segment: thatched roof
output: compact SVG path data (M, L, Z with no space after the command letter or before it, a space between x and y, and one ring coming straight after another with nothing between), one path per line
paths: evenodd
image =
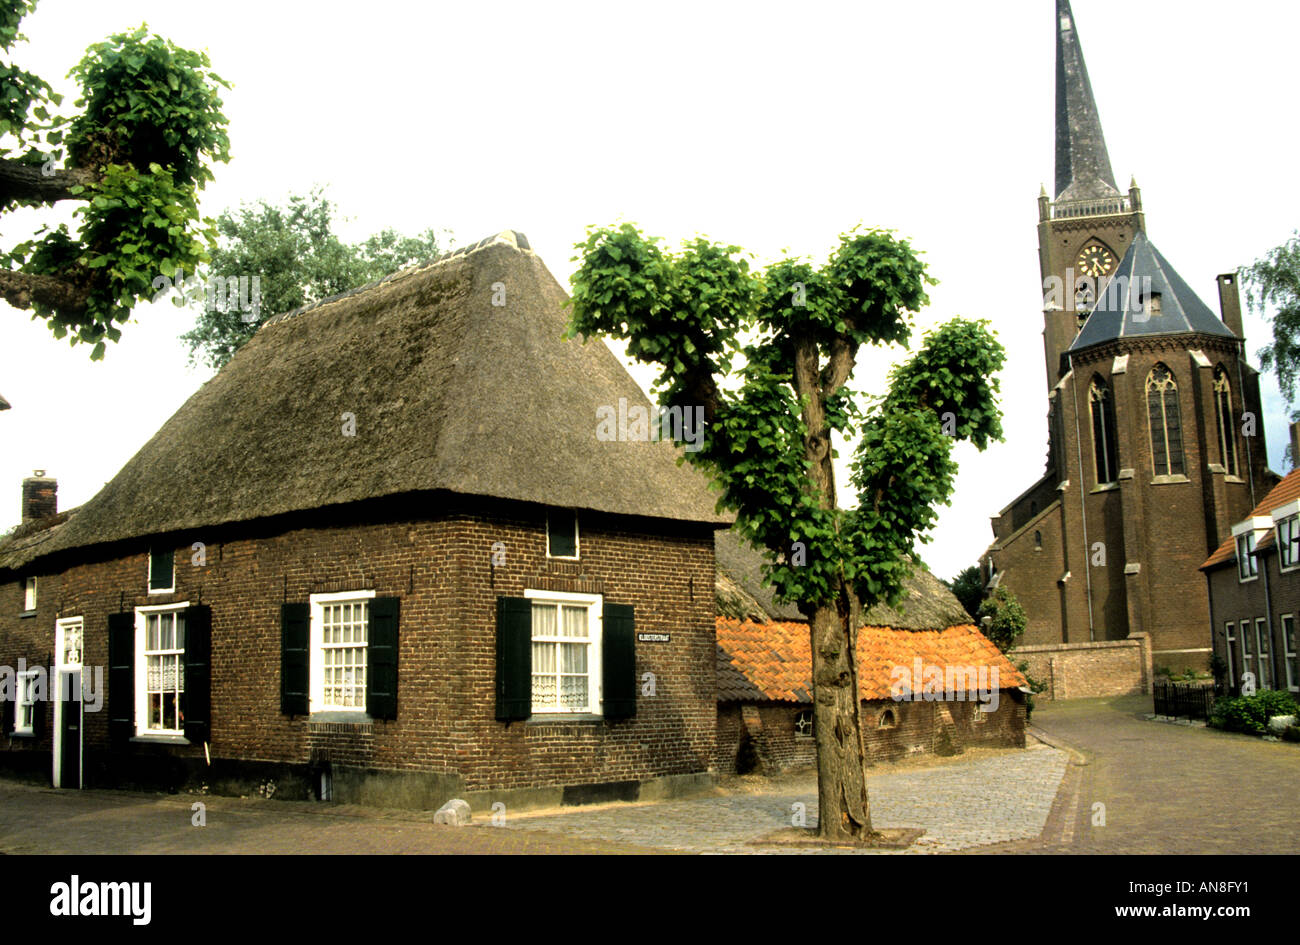
M715 589L719 614L743 620L756 617L756 609L770 620L797 621L805 619L795 606L776 602L772 589L762 584L761 567L766 555L754 548L730 530L715 533L715 552L718 577ZM939 630L974 622L946 585L918 563L905 585L904 596L897 608L891 608L881 604L867 610L862 616L862 625L911 630Z
M566 293L521 236L509 231L349 293L270 319L219 373L190 398L105 487L31 554L0 554L0 566L16 566L49 552L296 512L395 494L441 491L619 514L723 524L703 474L676 461L680 451L665 442L604 442L597 439L597 408L651 404L603 342L564 341ZM345 436L346 413L355 417L355 436Z

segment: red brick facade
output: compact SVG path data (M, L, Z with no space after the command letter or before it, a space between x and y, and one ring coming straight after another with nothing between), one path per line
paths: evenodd
M233 762L264 767L268 777L297 777L328 762L333 768L436 774L449 792L622 782L707 771L714 755L716 702L712 532L710 526L592 514L580 517L581 559L564 562L546 558L545 508L518 503L489 503L446 496L378 503L329 516L321 512L266 526L231 527L175 537L165 545L176 549L175 593L147 593L148 548L119 549L96 560L65 560L40 571L36 614L22 617L22 583L11 578L0 589L0 664L15 665L19 657L49 665L58 617L84 617L84 666L106 667L108 615L146 605L185 601L207 604L212 610L211 768L200 745L130 744L125 755L108 753L108 712L85 714L85 783L134 783L151 765L170 780L213 782ZM633 605L637 632L667 634L669 641L637 643L636 673L653 673L653 695L641 695L629 721L495 721L496 599L522 596L529 589L601 594L606 602ZM395 721L319 722L280 714L281 603L307 601L310 594L353 590L400 598L398 710ZM44 770L48 778L52 725L41 739L4 739L0 761ZM206 563L196 565L193 542L205 542ZM503 542L504 564L492 566L494 542Z

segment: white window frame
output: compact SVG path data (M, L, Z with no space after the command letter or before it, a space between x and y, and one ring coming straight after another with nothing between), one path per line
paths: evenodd
M1256 653L1259 675L1258 681L1260 689L1274 689L1276 681L1273 677L1271 629L1265 618L1260 617L1255 619L1254 631L1256 638ZM1267 654L1265 650L1265 643L1267 643Z
M29 613L37 610L38 596L38 578L35 576L31 576L24 579L24 613Z
M153 586L153 574L152 572L155 548L151 547L148 552L147 581L147 592L152 595L170 594L175 592L176 585L175 578L176 572L175 549L172 550L172 558L171 579L168 587L155 589Z
M148 724L148 667L146 655L146 629L148 616L173 611L182 614L191 604L187 601L162 605L142 606L135 608L135 645L134 649L135 705L135 733L137 737L144 738L154 737L171 738L184 736L183 726L177 729L149 729ZM180 664L183 672L185 648L180 648Z
M577 510L572 510L574 522L574 555L570 556L558 555L552 555L550 549L551 519L551 513L547 511L546 524L546 555L547 559L574 561L580 560L581 553L579 519Z
M1300 664L1297 664L1297 652L1294 644L1295 630L1295 614L1282 614L1280 618L1288 690L1295 692L1300 692ZM1288 621L1290 625L1290 633L1288 633Z
M363 687L363 706L336 706L325 703L324 626L324 605L367 601L367 627L365 648L367 652L367 686L369 681L370 666L368 649L370 640L371 610L369 605L377 595L373 589L309 595L310 624L309 637L309 713L349 713L364 717L368 710L364 703L365 691Z
M524 597L532 602L573 606L577 603L588 607L588 650L587 667L588 689L588 706L583 709L558 706L551 707L539 706L532 700L530 679L530 700L531 710L534 715L570 716L577 715L603 716L603 680L602 665L603 621L603 595L583 594L543 590L526 590Z
M1258 579L1258 560L1253 553L1256 545L1255 532L1239 534L1236 538L1238 577L1239 583L1247 583ZM1243 543L1246 547L1243 552Z
M1288 522L1293 538L1300 536L1300 499L1273 510L1272 515L1279 556L1279 571L1285 573L1300 570L1300 549L1295 542L1283 542L1282 525ZM1293 558L1290 564L1286 564L1288 556Z
M38 679L42 670L27 670L16 675L17 692L15 696L14 726L13 735L34 735L34 727L36 700L27 699L27 681ZM25 725L22 724L24 710L29 707L32 709L32 721Z
M56 666L60 669L79 669L83 666L85 641L84 632L84 619L80 616L56 619L55 648ZM78 631L80 646L76 662L67 661L65 652L68 632L74 628Z
M1225 637L1227 657L1227 676L1230 686L1236 686L1236 668L1237 656L1235 652L1236 644L1236 624L1232 621L1226 621L1225 626Z

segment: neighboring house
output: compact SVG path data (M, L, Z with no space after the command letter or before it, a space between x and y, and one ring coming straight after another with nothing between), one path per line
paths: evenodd
M24 677L0 742L0 766L24 770L59 786L199 786L244 793L273 781L275 795L434 807L452 796L514 804L636 797L644 784L672 790L705 780L715 751L714 529L724 526L705 481L667 442L598 439L598 410L650 403L605 344L564 340L566 294L521 235L510 231L376 283L272 319L85 506L57 515L54 482L40 475L25 482L23 523L0 546L0 664L50 667L105 702L101 712L41 700L36 673Z
M1297 622L1300 618L1300 469L1293 471L1271 490L1248 516L1233 527L1231 536L1202 564L1209 590L1213 650L1224 662L1228 691L1240 694L1246 674L1252 674L1254 689L1285 689L1300 694L1300 652L1297 648ZM1300 424L1292 424L1293 455L1300 456L1297 441Z
M1210 608L1197 567L1278 479L1267 467L1258 373L1248 362L1236 273L1217 277L1218 313L1204 303L1147 236L1145 212L1136 182L1122 192L1115 182L1070 3L1058 0L1056 23L1056 151L1054 196L1041 192L1038 223L1049 452L1044 473L992 518L994 539L980 563L987 586L1003 586L1014 592L1029 618L1021 646L1035 648L1035 675L1045 675L1052 659L1079 685L1052 686L1058 694L1105 695L1144 690L1145 652L1157 663L1205 669L1211 653L1204 631ZM1133 85L1131 102L1148 102L1149 90ZM1122 31L1111 30L1106 42L1123 43ZM1104 653L1105 670L1092 659ZM1168 58L1165 68L1184 67Z
M973 745L1025 747L1025 679L1010 662L976 627L951 592L934 576L919 566L907 584L904 599L896 610L880 605L864 613L857 642L863 731L869 760L890 760L917 754L953 754ZM730 532L717 533L719 616L717 620L718 664L718 709L717 770L725 773L758 769L766 773L815 764L816 754L813 730L811 653L808 623L792 606L777 603L760 579L761 556ZM941 692L926 691L926 680L942 678ZM913 680L911 697L904 697L903 683Z

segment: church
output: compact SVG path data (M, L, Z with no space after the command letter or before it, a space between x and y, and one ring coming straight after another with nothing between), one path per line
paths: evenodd
M1136 181L1124 193L1116 185L1069 0L1058 0L1056 29L1055 196L1042 191L1038 201L1040 266L1044 292L1043 331L1049 426L1048 458L1044 474L991 520L995 538L980 564L986 587L1008 587L1029 616L1022 647L1041 652L1035 667L1109 641L1141 640L1147 685L1152 666L1206 669L1210 655L1208 590L1198 567L1278 480L1268 469L1257 372L1247 362L1236 273L1217 277L1218 316L1195 293L1150 239Z

